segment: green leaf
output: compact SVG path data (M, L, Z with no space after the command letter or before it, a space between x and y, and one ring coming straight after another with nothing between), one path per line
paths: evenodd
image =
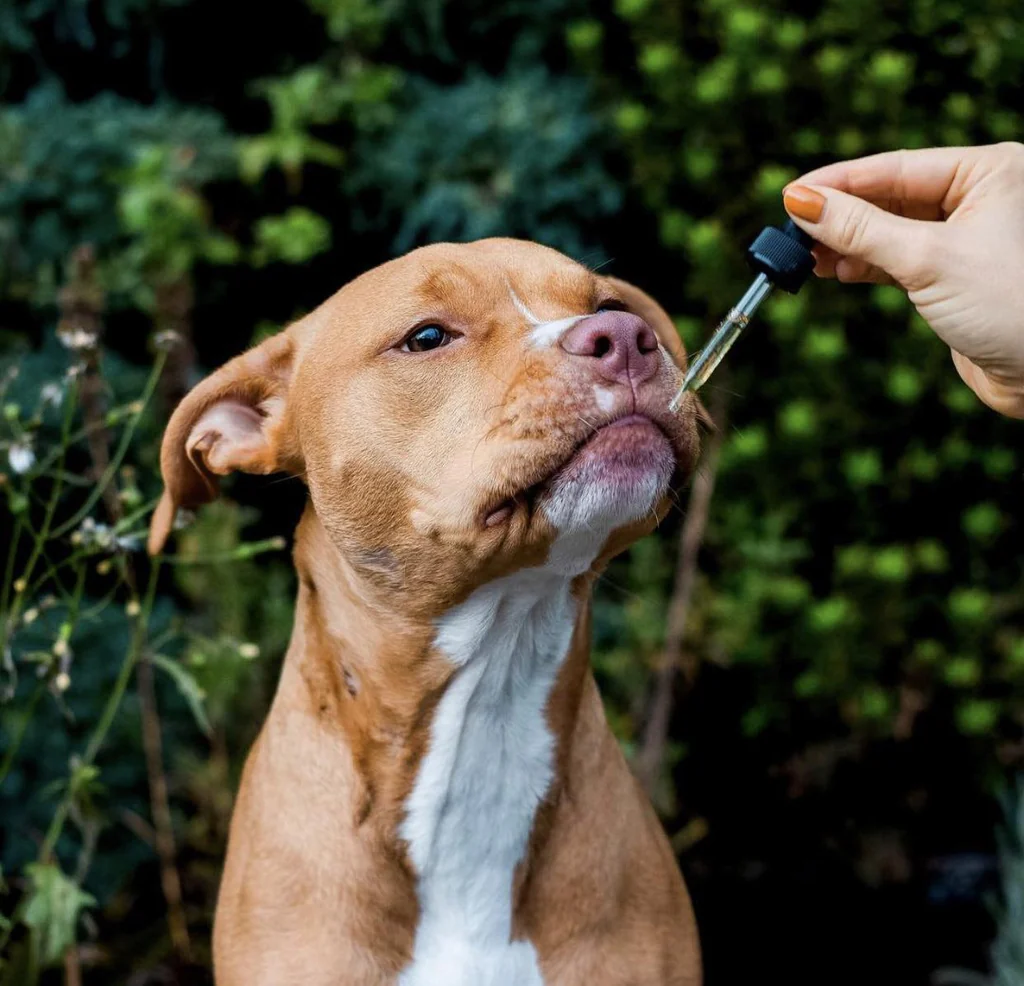
M948 555L944 547L937 540L930 539L918 543L915 549L916 562L923 571L931 573L938 573L946 571L949 565Z
M640 133L648 126L650 115L646 107L639 103L633 102L625 102L619 106L615 112L615 122L619 130L626 136L632 136Z
M845 598L834 596L823 600L812 606L808 612L808 616L811 628L819 632L826 633L837 629L844 624L848 622L852 614L850 604Z
M998 705L993 701L981 699L970 699L958 706L955 713L957 725L962 733L972 736L978 736L990 734L998 722L999 712Z
M663 41L650 44L641 49L639 61L641 70L646 74L653 77L662 76L675 70L679 61L680 52L678 47L672 42Z
M843 470L851 485L861 487L881 483L883 479L884 473L880 454L874 449L853 450L845 455L843 461Z
M977 685L981 677L981 668L979 663L976 659L969 657L958 657L948 661L943 670L943 676L946 682L954 687L967 688Z
M569 48L578 53L586 53L596 50L601 44L603 37L603 28L599 21L590 19L571 22L566 30L566 40Z
M782 433L795 438L803 438L814 434L817 430L819 422L819 415L814 404L805 400L796 400L790 402L783 407L779 417L779 423Z
M944 652L941 644L933 639L925 638L920 640L914 645L913 656L917 661L923 664L929 665L938 663L942 659Z
M837 328L812 328L805 333L801 346L801 355L809 361L824 362L832 362L843 357L847 351L846 339L841 329Z
M962 521L964 531L971 537L978 540L990 540L998 535L1003 527L1003 515L995 504L987 502L978 504L965 511Z
M206 694L191 673L178 662L158 653L151 657L152 663L168 674L174 682L185 701L198 726L205 735L210 735L212 730L204 706Z
M256 246L254 253L254 261L258 266L277 261L292 264L302 264L331 247L331 229L329 223L322 217L305 208L293 207L281 216L265 216L257 222L255 230Z
M962 588L954 591L949 598L950 613L957 622L973 624L982 621L988 614L991 600L989 594L982 589L974 588Z
M737 459L747 460L761 458L768 450L768 434L762 425L752 425L734 433L728 446L730 454Z
M906 310L910 303L906 293L899 288L888 285L879 285L872 288L871 293L872 302L879 310L891 315Z
M860 714L866 719L876 721L885 720L892 712L892 701L889 693L879 686L875 685L869 685L861 693L858 700Z
M883 548L876 551L872 565L872 572L879 580L893 583L906 581L910 574L912 569L910 554L906 548L898 545Z
M814 670L808 670L800 675L794 682L794 693L801 698L811 698L821 693L823 689L824 683L820 673Z
M920 373L915 369L906 365L890 368L887 384L887 390L891 398L899 403L908 404L917 401L921 394L923 387Z
M729 56L720 56L704 68L697 77L694 89L694 94L699 102L707 104L716 104L724 101L735 91L738 72L738 65L735 59Z
M54 864L31 863L24 868L29 883L23 920L33 933L41 962L45 968L61 963L68 948L76 942L76 926L82 911L95 905L95 899L83 891Z
M649 9L652 0L616 0L614 5L616 14L625 20L633 20L638 18Z
M870 60L867 71L868 77L879 86L891 91L899 91L906 87L912 79L914 68L914 61L911 55L893 50L882 50L876 52Z
M838 571L842 574L850 576L861 575L867 572L871 566L873 554L872 549L866 545L856 544L839 549L836 562Z
M686 147L683 153L683 161L685 170L688 177L695 182L703 182L713 177L718 168L719 160L714 150L710 148L698 146Z

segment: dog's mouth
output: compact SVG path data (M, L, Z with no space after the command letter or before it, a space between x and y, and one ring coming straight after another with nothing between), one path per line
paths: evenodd
M489 505L482 514L484 527L495 527L505 522L519 509L526 509L531 515L543 497L556 487L579 485L592 481L627 482L636 475L654 470L672 472L677 468L677 454L667 433L654 419L644 413L624 413L584 433L567 454L562 455L554 465L547 465L533 482Z

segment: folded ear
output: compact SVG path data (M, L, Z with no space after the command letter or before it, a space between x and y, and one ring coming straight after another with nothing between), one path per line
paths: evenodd
M675 325L663 307L644 291L629 283L614 277L606 277L609 286L629 309L643 318L650 325L677 365L682 369L686 367L687 361L686 351ZM709 430L715 430L715 424L701 401L697 399L696 403L698 420Z
M161 468L165 489L151 521L148 548L152 556L162 551L179 508L192 509L217 497L218 477L236 470L261 474L283 471L302 472L301 453L289 427L288 390L293 367L294 343L288 333L280 333L224 365L189 392L174 411L164 435L161 450Z

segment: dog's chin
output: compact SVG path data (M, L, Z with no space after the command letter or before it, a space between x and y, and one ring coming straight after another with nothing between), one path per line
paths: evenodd
M617 420L597 431L552 478L539 505L559 534L593 533L605 536L614 530L636 522L651 515L667 492L677 464L676 454L667 436L651 419L641 415L631 415Z

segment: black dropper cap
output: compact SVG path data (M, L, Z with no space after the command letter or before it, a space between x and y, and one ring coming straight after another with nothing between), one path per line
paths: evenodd
M805 282L813 270L816 263L810 248L814 245L813 239L789 218L782 227L766 226L748 248L747 257L749 263L753 268L766 276L776 286L790 293L796 293Z

